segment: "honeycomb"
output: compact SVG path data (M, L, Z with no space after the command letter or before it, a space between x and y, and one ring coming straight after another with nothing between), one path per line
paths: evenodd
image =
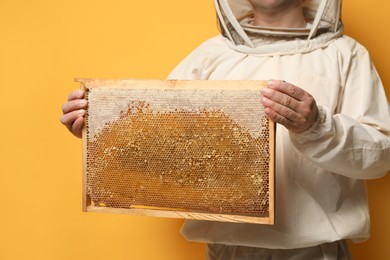
M269 170L271 158L269 137L270 131L268 119L264 116L259 88L241 89L227 88L163 88L149 87L146 80L143 88L110 87L85 87L88 106L86 121L86 192L95 207L123 208L127 209L144 206L149 208L211 213L256 216L267 214L269 210Z

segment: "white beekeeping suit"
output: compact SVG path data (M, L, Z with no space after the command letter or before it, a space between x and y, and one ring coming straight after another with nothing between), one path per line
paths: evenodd
M342 24L340 20L340 0L307 0L303 1L305 17L308 23L307 28L270 28L254 26L251 5L247 0L215 0L221 34L205 42L195 50L174 69L169 78L173 79L228 80L256 80L277 79L284 80L302 88L313 95L320 108L316 123L309 129L299 134L290 133L286 128L278 126L276 141L276 194L275 225L235 224L206 221L186 221L181 232L190 240L229 245L235 245L276 249L287 249L309 247L345 239L360 241L368 240L370 223L365 180L384 176L390 168L390 117L387 100L382 84L366 49L354 40L342 34Z

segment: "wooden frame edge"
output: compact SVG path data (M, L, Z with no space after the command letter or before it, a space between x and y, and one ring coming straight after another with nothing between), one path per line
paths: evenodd
M202 213L153 209L145 209L133 208L129 209L119 208L110 208L93 206L90 198L87 193L87 134L86 130L87 126L88 114L85 114L85 123L83 128L82 139L83 144L82 155L82 208L83 212L93 212L104 213L125 214L139 216L146 216L172 218L178 218L202 220L230 222L241 223L266 224L274 225L274 216L275 196L274 192L275 180L275 150L276 124L269 119L270 145L270 152L273 156L270 156L269 175L269 209L268 216L249 216L211 213ZM87 89L96 87L97 82L106 82L110 83L106 87L119 87L114 83L122 79L115 80L75 78L75 81L81 84L80 88L85 91L85 98L87 98ZM182 81L174 80L161 80L123 79L127 82L134 82L137 88L138 84L147 81L154 86L165 82L164 87L170 86L173 88L180 87ZM253 83L253 89L260 89L266 85L268 81L258 80L229 80L228 82L236 87L238 82L249 82ZM222 87L226 87L227 80L211 80L210 83L215 84L215 88ZM196 86L200 81L203 82L208 80L184 80L187 85L190 81L191 86ZM197 89L209 89L207 88L194 88Z
M271 224L268 216L263 217L237 215L224 214L208 213L189 212L181 211L175 211L155 209L129 208L131 209L119 208L110 208L104 207L88 206L87 209L88 212L103 213L124 214L136 216L148 216L152 217L175 218L185 219L200 220L215 221L228 222L241 223L264 224Z
M87 193L87 125L88 115L87 113L85 114L84 125L82 131L82 210L83 212L87 212L87 208L91 205L91 200ZM84 98L87 98L87 93L84 91L87 89L86 88L83 82L80 87L85 93L84 92Z
M275 158L276 154L275 149L276 151L276 123L269 119L269 129L270 133L269 140L270 152L269 173L269 215L270 223L268 223L274 225L275 211L275 177L276 179L275 172L275 166L276 160Z
M244 89L260 89L266 85L268 81L262 80L173 80L145 79L104 79L82 78L75 78L75 81L80 83L85 88L145 88L145 83L147 82L147 88L168 89L172 89L179 88L185 86L185 89L225 89L228 87L235 88L242 87L241 83L246 82ZM205 84L206 81L210 84ZM203 85L200 88L199 85ZM198 83L202 82L202 84Z

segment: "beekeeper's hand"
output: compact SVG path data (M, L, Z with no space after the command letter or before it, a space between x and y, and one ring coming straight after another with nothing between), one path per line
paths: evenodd
M71 133L80 139L82 136L82 129L84 121L85 110L87 106L87 103L85 99L83 99L85 93L81 90L76 90L71 92L68 97L68 101L62 105L62 110L63 114L60 119L61 123L66 126Z
M315 121L318 113L318 108L315 99L306 91L292 84L278 80L270 80L267 86L261 90L263 97L261 101L265 108L265 113L269 118L275 122L283 125L292 132L299 133L303 132L311 127Z

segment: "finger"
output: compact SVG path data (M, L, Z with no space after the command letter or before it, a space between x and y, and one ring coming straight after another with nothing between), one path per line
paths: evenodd
M267 87L274 90L278 91L287 95L295 99L296 100L300 101L304 100L305 97L307 93L302 89L292 84L288 83L284 81L274 80L270 80L268 83Z
M261 90L262 95L266 98L281 105L289 108L295 111L298 110L300 104L299 101L288 95L275 89L274 89L266 87Z
M291 128L293 123L286 118L282 116L275 111L270 108L265 108L264 113L274 122L280 124L284 126L288 129L290 129Z
M84 121L82 117L78 117L80 118L77 118L74 122L72 126L71 131L75 136L81 138L82 136L82 130L84 123Z
M77 118L82 118L82 120L84 120L83 117L85 114L85 110L83 109L79 109L81 110L75 110L71 112L65 114L61 116L60 120L62 124L68 127L68 129L72 126L75 121L79 119Z
M68 101L71 101L77 99L82 99L84 96L84 91L79 89L78 89L76 90L75 90L69 94L68 99Z
M289 130L298 133L303 131L308 128L304 126L296 121L292 121L285 117L280 114L271 108L267 107L264 110L265 114L274 122L280 124L284 126Z
M262 100L263 105L268 108L269 108L275 112L280 116L287 119L289 121L294 122L298 122L302 120L302 116L292 109L279 103L265 97L263 97Z
M64 103L62 107L62 111L64 115L65 114L75 110L85 109L87 106L87 101L83 99L76 99Z

